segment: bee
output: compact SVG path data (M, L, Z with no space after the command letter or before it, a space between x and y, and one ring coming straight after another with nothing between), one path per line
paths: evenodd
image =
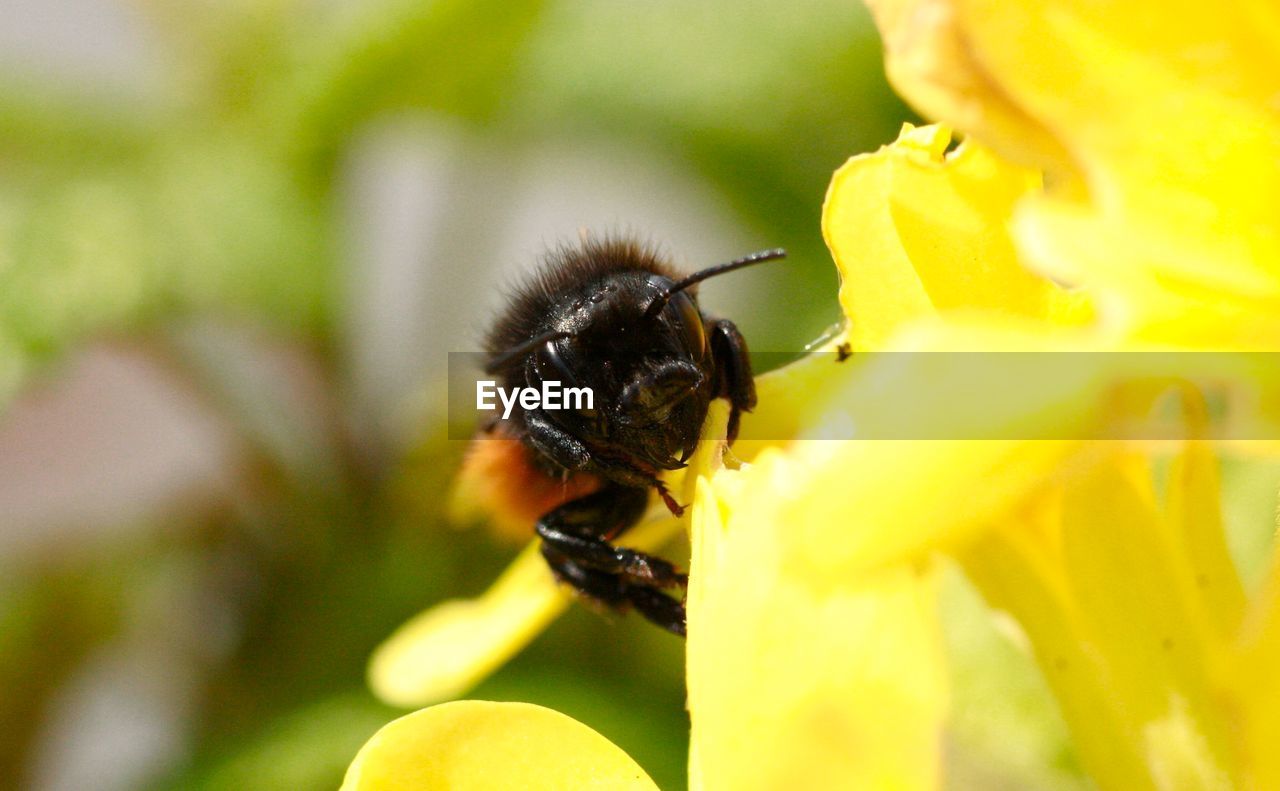
M756 396L746 342L732 321L708 317L698 306L695 286L704 280L751 265L785 257L783 249L766 250L682 276L655 249L628 239L585 237L580 244L550 252L534 275L517 288L487 336L485 369L503 389L538 388L550 381L566 388L589 388L594 397L590 406L567 409L516 406L507 417L485 420L462 471L487 476L486 497L533 522L542 554L555 576L588 599L618 611L633 609L653 623L677 635L685 635L684 602L667 592L686 588L687 576L666 560L614 543L645 514L654 491L673 515L684 512L660 479L661 472L683 468L695 449L711 400L725 397L731 404L727 438L736 438L741 413L754 409Z

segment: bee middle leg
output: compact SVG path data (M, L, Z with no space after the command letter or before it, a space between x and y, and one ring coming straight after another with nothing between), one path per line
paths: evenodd
M648 495L647 489L611 484L594 493L562 505L538 519L536 531L542 540L541 552L556 576L590 599L618 609L631 607L655 624L679 636L685 635L685 609L682 602L664 593L659 589L687 586L687 577L665 560L634 550L613 546L610 542L636 523L647 509Z
M649 588L684 587L687 583L687 576L677 571L671 563L646 553L614 545L610 542L636 523L647 509L648 491L642 488L614 485L606 486L591 494L564 504L542 516L534 529L546 548L571 561L578 567L618 577L630 586Z

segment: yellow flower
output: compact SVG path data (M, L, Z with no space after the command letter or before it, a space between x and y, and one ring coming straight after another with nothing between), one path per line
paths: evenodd
M1280 227L1275 214L1280 201L1280 116L1275 75L1280 72L1280 8L1266 0L1239 0L1218 4L1145 0L1117 3L1064 1L998 3L991 0L874 0L870 3L885 40L887 72L898 91L927 116L956 125L1013 161L1044 170L1048 182L1046 193L1018 205L1013 230L1025 262L1070 283L1085 280L1107 288L1107 322L1137 335L1219 348L1273 348L1280 335Z
M1274 562L1261 592L1250 601L1226 550L1214 447L1199 438L1209 416L1194 390L1178 400L1189 438L1175 445L1089 440L1089 428L1106 424L1132 358L1107 352L1153 348L1273 350L1280 338L1280 55L1280 12L1260 2L1223 5L919 0L874 3L892 80L920 110L971 133L954 152L946 127L907 128L895 145L851 160L833 177L822 225L841 275L848 341L859 351L904 351L822 368L813 358L762 380L759 424L794 443L740 442L732 455L749 463L722 467L722 412L713 413L684 487L693 494L688 656L692 788L741 789L789 787L936 788L940 782L949 685L935 594L938 558L954 558L993 608L1013 616L1058 702L1083 768L1106 789L1280 788L1280 560ZM456 693L519 646L560 604L545 575L513 571L485 600L430 615L379 652L372 674L375 690L404 704ZM1090 350L1053 378L982 393L954 355L910 352ZM352 775L395 777L456 746L426 730L407 735L413 750L363 752ZM1220 365L1236 385L1274 397L1277 376L1232 357L1155 360L1143 374L1186 375L1178 366ZM905 414L924 416L915 436L988 438L822 441L831 426L881 431ZM457 660L442 674L416 649ZM567 756L556 754L545 765L558 772ZM490 729L488 749L506 749ZM497 782L483 765L473 777Z
M425 709L396 720L381 729L362 749L349 769L341 791L420 791L434 789L561 791L572 789L608 791L657 791L653 781L626 754L591 729L562 714L532 704L461 701Z

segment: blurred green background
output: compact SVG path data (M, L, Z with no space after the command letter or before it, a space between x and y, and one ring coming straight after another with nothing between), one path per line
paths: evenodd
M436 600L481 591L516 551L484 530L445 526L441 510L462 446L443 439L445 354L472 350L506 283L548 245L585 229L631 231L661 244L686 269L776 245L792 251L788 264L753 270L704 290L711 307L736 319L757 350L795 349L835 319L834 272L818 231L819 208L830 174L847 156L891 140L907 112L885 86L875 33L858 3L655 2L384 0L370 2L10 0L0 34L0 594L0 789L333 789L360 743L397 712L376 703L363 686L366 656L401 621ZM633 618L605 619L577 607L475 696L549 704L590 724L631 752L664 788L683 787L687 746L681 643Z
M369 2L9 0L0 30L0 756L0 789L333 789L360 744L398 712L374 702L363 682L367 654L402 621L434 601L481 592L516 551L486 530L447 525L441 513L463 444L444 440L446 353L472 350L505 285L547 245L589 230L629 230L660 243L687 269L776 245L790 249L790 261L709 284L702 294L713 310L735 318L756 350L793 351L835 319L834 272L818 232L820 205L831 172L849 156L889 141L910 114L885 86L876 35L859 3L652 2L391 0ZM687 748L681 643L635 618L604 618L577 607L473 695L544 703L584 721L630 752L665 789L684 787ZM1084 788L1052 706L1028 658L1000 635L971 591L953 574L947 583L948 633L959 681L948 751L953 788ZM1237 558L1263 557L1278 469L1230 475Z

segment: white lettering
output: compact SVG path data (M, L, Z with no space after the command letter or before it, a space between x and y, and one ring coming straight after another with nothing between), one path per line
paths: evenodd
M515 404L524 388L516 388L508 392L502 388L498 388L498 393L504 407L503 416L504 420L508 419Z
M477 382L476 399L476 409L490 411L495 409L496 406L491 399L495 396L496 381L492 380L481 380Z
M521 407L526 410L532 410L540 407L540 391L534 388L522 388L519 394L519 399Z
M594 410L594 394L592 388L568 388L564 390L564 401L563 408L577 410Z
M560 403L557 399L561 395L560 382L556 381L545 381L542 383L541 402L541 408L551 410L558 410L562 408Z
M498 386L495 380L478 380L476 386L476 406L477 410L492 411L496 410L495 396L502 406L502 419L509 419L517 403L524 410L542 409L549 410L594 410L594 391L590 388L563 388L560 381L543 381L540 388L518 387L509 389Z

